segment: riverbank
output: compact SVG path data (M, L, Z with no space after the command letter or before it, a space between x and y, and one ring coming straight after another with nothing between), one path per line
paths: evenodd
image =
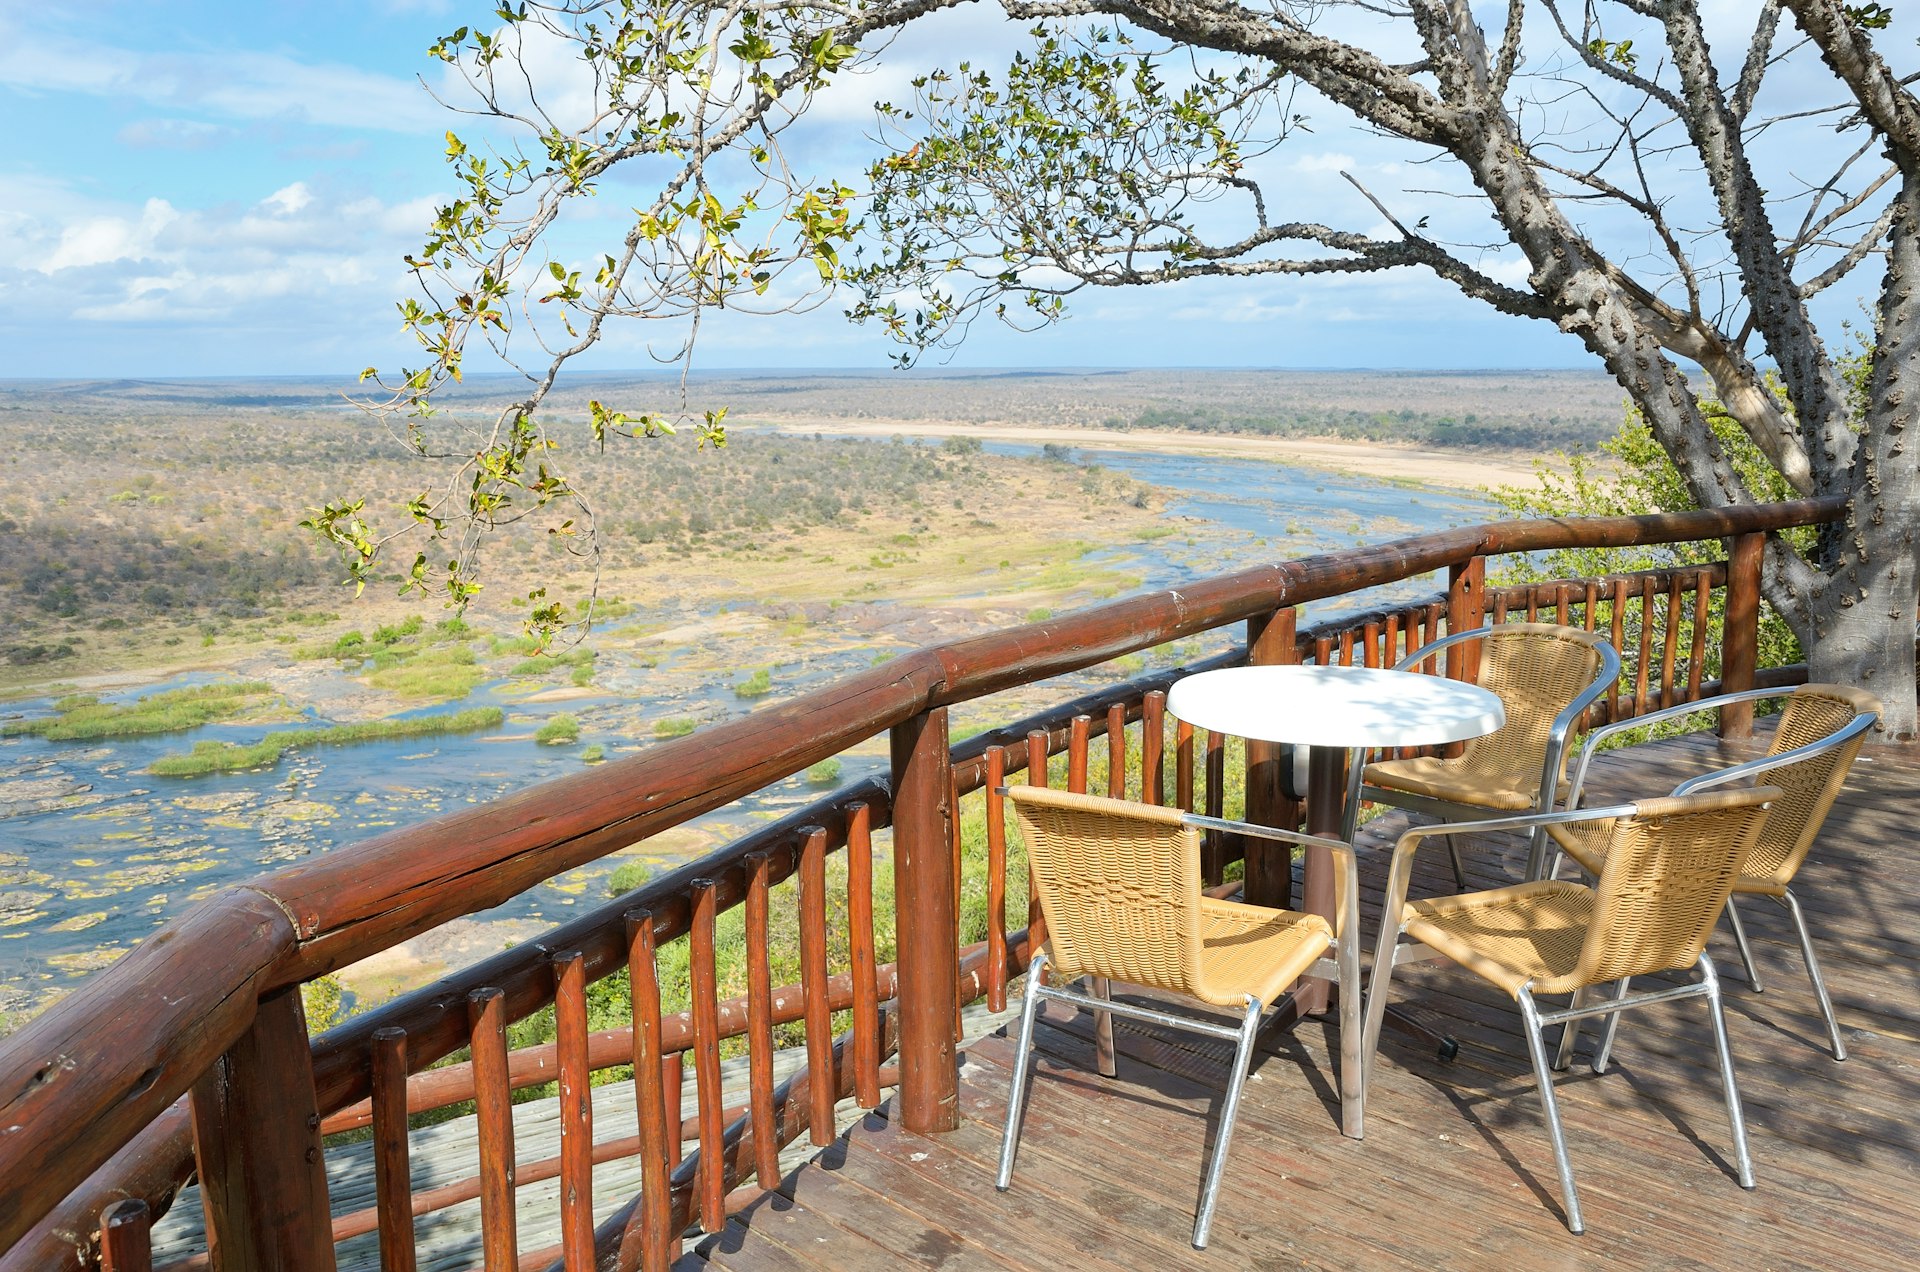
M988 441L1094 449L1286 462L1317 471L1365 477L1457 491L1480 491L1505 485L1531 485L1536 479L1536 463L1554 464L1554 456L1521 451L1453 451L1333 438L1274 437L1175 430L1133 430L919 419L849 419L842 416L759 416L744 425L789 434L824 433L843 436L930 438L967 437Z

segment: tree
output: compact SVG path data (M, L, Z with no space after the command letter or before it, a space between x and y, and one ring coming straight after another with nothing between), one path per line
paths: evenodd
M552 439L533 422L560 370L618 316L679 319L688 332L704 308L766 299L790 267L816 268L821 287L855 287L854 317L882 322L914 352L958 340L982 314L1018 324L1056 321L1075 292L1203 278L1425 270L1499 312L1551 323L1577 337L1617 380L1701 507L1738 505L1757 498L1712 429L1683 367L1698 366L1713 399L1793 493L1846 499L1846 519L1802 551L1784 539L1769 545L1767 597L1806 648L1813 677L1865 685L1887 701L1890 732L1915 735L1916 462L1908 443L1920 393L1920 100L1878 46L1898 44L1888 8L1826 0L1760 0L1736 54L1715 59L1698 5L1671 0L1511 0L1478 16L1466 0L1002 0L1007 15L1033 24L1032 45L1003 72L931 67L906 104L880 107L881 150L859 191L837 179L800 180L784 166L778 142L826 84L875 56L887 34L949 3L693 3L688 0L560 0L500 8L498 30L457 32L435 50L467 75L481 113L531 131L539 149L486 160L449 139L467 194L442 210L416 268L427 300L406 312L429 357L386 402L415 446L464 464L459 489L415 502L412 515L458 549L440 572L416 562L415 581L461 595L477 530L577 493L537 460ZM1385 233L1279 218L1266 157L1299 129L1324 127L1323 112L1405 145L1430 184L1418 219L1362 188ZM449 443L421 418L475 336L524 340L542 303L559 312L568 339L541 347L528 389L472 446ZM541 254L559 216L618 167L640 171L657 192L590 276ZM1818 299L1845 279L1871 286L1872 361L1852 392L1814 317ZM559 43L593 76L590 122L562 127L538 104L529 50ZM347 503L315 519L364 566L382 541ZM1475 219L1524 260L1524 280L1486 270L1469 239ZM665 412L621 413L593 403L592 435L658 432ZM537 269L551 281L535 296L524 279Z

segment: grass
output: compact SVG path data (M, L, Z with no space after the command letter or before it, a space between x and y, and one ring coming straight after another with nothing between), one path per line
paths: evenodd
M392 692L401 697L455 699L467 696L489 674L477 664L473 650L464 646L453 648L385 651L374 658L374 669L365 678L370 686Z
M597 656L593 649L577 648L563 654L538 654L521 662L510 669L510 674L516 676L545 674L561 667L591 667Z
M671 738L684 736L693 732L697 726L696 721L689 717L669 717L654 722L652 729L655 736L661 738Z
M842 770L841 761L831 758L815 763L806 770L806 779L811 786L833 786L839 781Z
M580 726L578 719L571 714L561 713L553 717L540 726L535 735L535 740L541 744L554 745L570 744L579 740Z
M331 727L275 731L254 745L206 741L197 743L191 751L161 756L147 770L154 776L184 777L249 769L273 764L294 747L329 746L477 731L498 726L505 717L500 708L490 707L451 713Z
M597 763L605 760L605 747L600 744L593 744L583 749L579 758L585 763Z
M148 735L188 730L232 717L259 704L258 700L273 691L266 681L247 681L197 686L150 695L125 704L106 704L91 695L70 695L55 702L55 716L10 722L0 732L4 736L31 734L54 740L88 740L111 737Z
M743 699L756 699L764 696L771 692L773 687L769 670L763 667L755 671L748 679L733 684L732 689L736 697Z

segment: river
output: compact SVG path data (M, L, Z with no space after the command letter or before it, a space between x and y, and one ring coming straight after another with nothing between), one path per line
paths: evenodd
M562 710L581 719L583 740L625 753L650 744L660 698L669 697L674 713L708 721L752 708L731 691L736 671L677 670L672 657L648 662L603 656L595 670L593 695L558 701L531 701L527 684L504 678L483 684L459 706L501 705L510 715L505 727L485 733L295 751L272 768L183 779L154 778L146 770L153 760L205 739L256 742L263 725L212 725L184 734L74 744L26 736L0 739L0 1013L31 1011L119 955L205 894L279 865L579 769L582 746L548 747L533 740L533 726ZM1095 550L1151 591L1240 563L1348 547L1487 519L1492 507L1476 496L1294 468L1267 461L1074 449L1073 458L1134 477L1164 494L1167 535L1149 542ZM800 775L708 817L644 859L662 865L812 798L819 791ZM606 896L607 862L540 885L482 918L546 923ZM843 641L793 655L779 666L781 693L798 692L871 664L871 651ZM317 668L305 715L326 724L329 693L349 693L357 683L330 663ZM883 747L843 756L839 781L853 780L884 765ZM201 673L102 697L120 700L216 678ZM620 622L701 621L714 616L648 613L643 607ZM54 704L46 697L9 704L8 716L46 715ZM1047 688L1053 701L1095 682L1075 680ZM990 444L998 454L1034 454L1037 447Z

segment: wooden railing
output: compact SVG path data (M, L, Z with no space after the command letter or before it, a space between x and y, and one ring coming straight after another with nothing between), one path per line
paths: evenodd
M1228 740L1166 723L1164 688L1202 666L1310 661L1387 665L1427 640L1486 621L1535 617L1608 631L1630 670L1600 713L1613 719L1725 689L1793 681L1794 671L1754 665L1764 535L1838 517L1835 500L1654 517L1499 523L1265 566L911 653L813 693L474 809L390 833L221 893L166 927L0 1046L0 1269L149 1266L147 1227L191 1176L198 1179L211 1239L214 1268L333 1267L335 1241L377 1231L386 1268L411 1268L414 1215L479 1197L486 1267L663 1267L690 1224L709 1230L778 1175L778 1149L802 1137L828 1143L837 1100L870 1107L897 1084L897 1115L910 1130L936 1133L957 1123L955 1045L962 1004L981 998L997 1009L1028 956L1027 915L995 788L1010 774L1222 813L1235 786L1245 816L1283 823L1301 818L1274 747L1249 743L1230 772ZM300 985L721 806L884 732L890 736L890 775L846 788L615 901L308 1040ZM1241 622L1245 644L1205 662L1137 678L953 746L947 708ZM1485 586L1486 559L1503 553L1728 539L1728 564L1509 588ZM474 1176L415 1196L408 1185L408 1116L471 1100L479 1140ZM333 1220L324 1175L325 1135L370 1129L379 1204ZM558 1155L525 1162L513 1150L512 1091L557 1081L562 1115ZM1240 860L1250 900L1284 901L1292 881L1285 852L1213 839L1204 864L1215 885ZM1445 569L1444 593L1301 627L1298 607ZM514 1188L548 1177L562 1181L559 1246L527 1253L516 1248ZM984 814L985 923L961 945L961 820ZM634 1135L594 1138L591 1073L632 1065ZM801 982L775 989L769 976L770 899L794 879ZM596 1227L592 1220L592 1163L629 1155L641 1161L640 1194ZM874 835L890 828L898 955L883 963L873 917ZM721 1001L715 971L718 916L738 907L744 912L747 993ZM609 976L628 978L633 1018L620 1030L587 1032L586 985ZM831 967L827 860L845 854L845 966ZM663 1011L660 951L688 944L689 1009ZM557 1041L512 1052L506 1025L553 1004ZM806 1062L783 1083L773 1082L774 1029L801 1024ZM726 1101L719 1059L745 1039L747 1099ZM679 1092L691 1054L697 1113L683 1120ZM1714 592L1726 596L1717 640L1708 616ZM462 1064L430 1067L464 1048Z

